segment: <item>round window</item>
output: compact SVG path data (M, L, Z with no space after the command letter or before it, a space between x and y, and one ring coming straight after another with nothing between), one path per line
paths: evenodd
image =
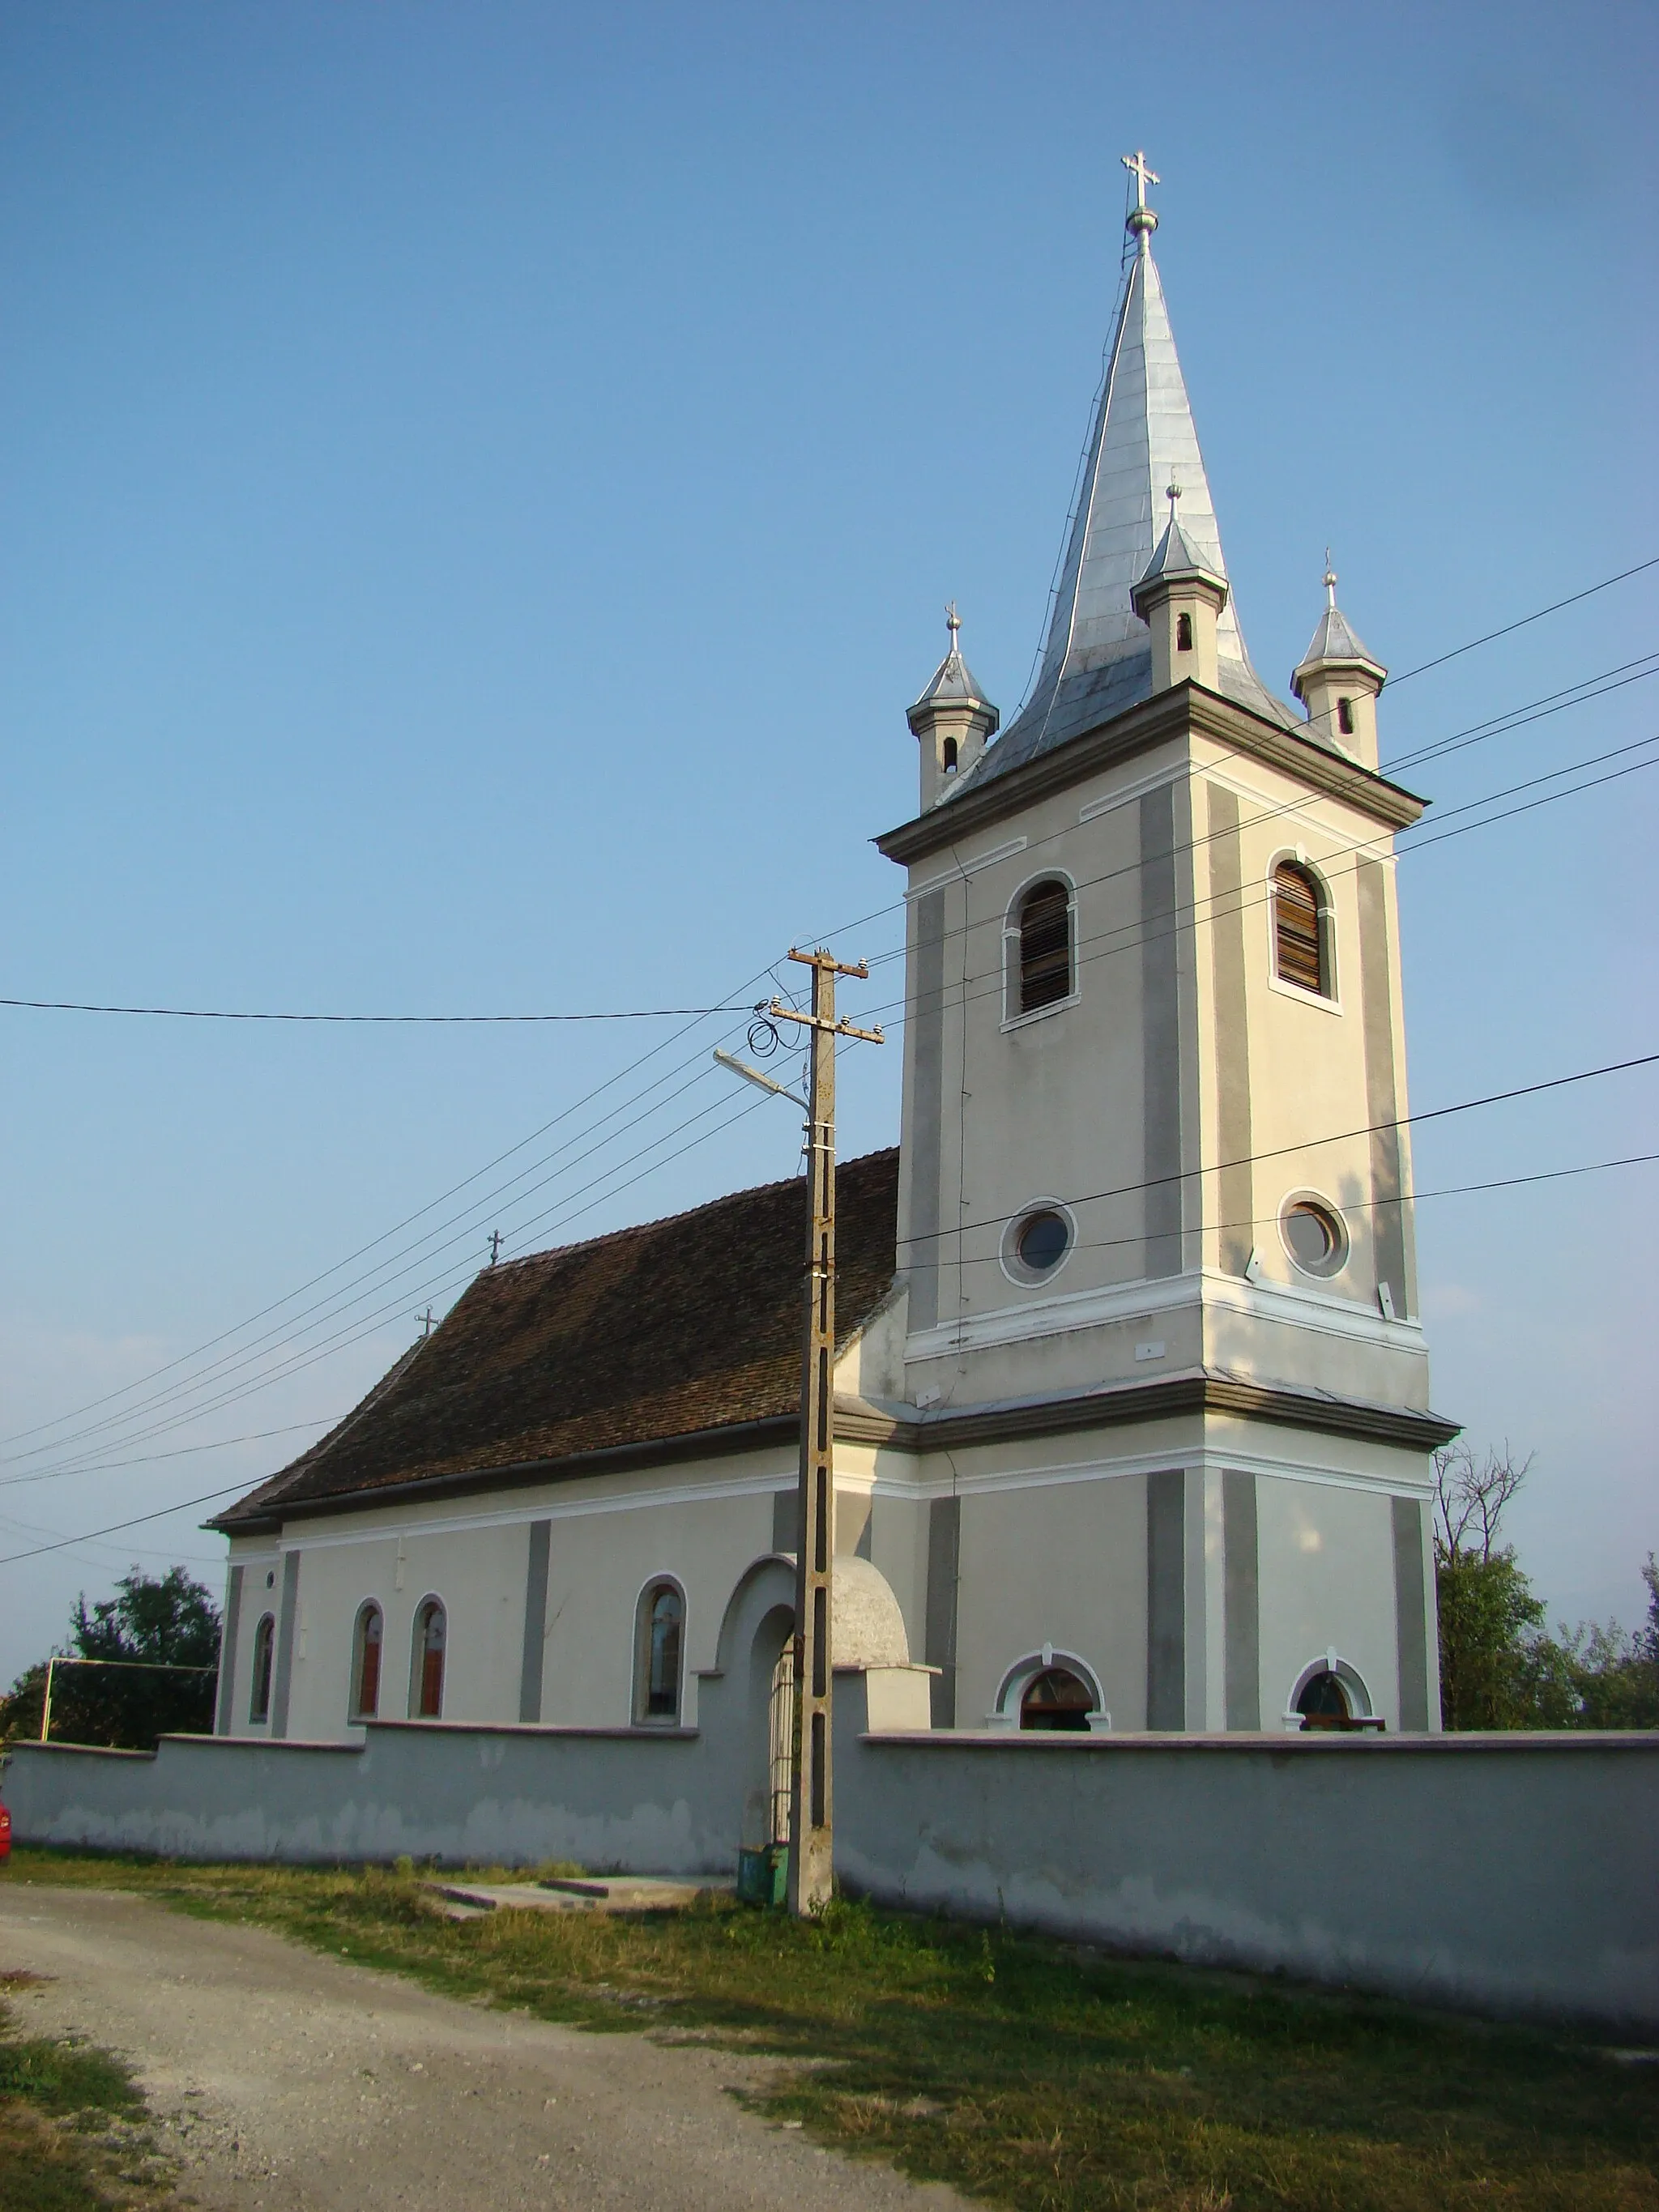
M1310 1199L1297 1199L1285 1206L1281 1218L1282 1234L1291 1257L1300 1271L1325 1277L1337 1273L1347 1261L1347 1237L1339 1216L1325 1206Z
M1055 1267L1065 1255L1070 1239L1068 1224L1060 1213L1045 1208L1027 1217L1018 1229L1015 1248L1020 1262L1034 1274L1045 1274Z

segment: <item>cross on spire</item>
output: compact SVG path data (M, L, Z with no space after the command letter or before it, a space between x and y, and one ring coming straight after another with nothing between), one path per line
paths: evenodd
M1137 234L1139 250L1146 251L1149 246L1150 234L1158 226L1158 216L1146 204L1146 186L1161 182L1159 176L1150 169L1143 151L1138 149L1133 155L1121 156L1122 164L1135 179L1135 203L1126 221L1126 228Z
M1338 578L1332 566L1331 550L1328 545L1325 555L1325 571L1323 580L1328 596L1328 605L1333 611L1335 607L1335 592Z
M950 634L950 650L953 652L957 650L961 623L956 604L953 599L946 605L947 628Z

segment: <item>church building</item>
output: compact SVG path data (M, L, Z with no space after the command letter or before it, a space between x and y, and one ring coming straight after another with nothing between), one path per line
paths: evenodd
M889 1726L1176 1732L1439 1728L1430 1457L1456 1430L1431 1412L1416 1283L1393 840L1425 804L1379 773L1376 707L1385 673L1335 605L1335 580L1283 701L1249 660L1160 282L1138 157L1133 249L1039 677L1008 728L970 673L957 637L908 717L920 754L917 812L878 841L905 877L908 924L901 1143L841 1168L835 1412L836 1662L878 1670ZM736 1668L770 1682L790 1626L775 1604L747 1649L731 1625L795 1553L804 1187L792 1180L486 1270L342 1424L212 1523L230 1540L218 1733L303 1741L352 1741L373 1718L563 1729L695 1732L708 1683Z

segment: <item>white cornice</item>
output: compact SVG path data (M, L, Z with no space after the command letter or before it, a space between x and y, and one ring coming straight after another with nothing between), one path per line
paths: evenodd
M1220 1308L1281 1326L1290 1326L1383 1349L1422 1352L1421 1324L1409 1321L1386 1321L1372 1305L1325 1291L1269 1283L1254 1284L1207 1267L1160 1279L1146 1279L1024 1301L910 1333L904 1346L907 1364L954 1356L962 1352L989 1349L1114 1323L1152 1318L1179 1308Z

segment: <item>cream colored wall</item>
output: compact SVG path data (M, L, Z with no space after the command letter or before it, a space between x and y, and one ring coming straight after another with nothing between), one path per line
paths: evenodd
M940 1259L939 1324L1030 1304L1051 1291L1074 1294L1128 1280L1139 1274L1146 1204L1140 1192L1080 1205L1079 1246L1041 1292L1012 1281L999 1263L1001 1224L1039 1197L1066 1198L1141 1182L1144 1146L1139 812L1133 799L1142 782L1175 768L1179 752L1174 746L1134 764L1134 774L1103 776L1036 804L1024 816L963 838L955 853L963 873L944 884L945 1001L941 1028L943 1112L939 1150L940 1226L953 1232L958 1221L991 1224L941 1237L910 1255L921 1266L934 1249ZM1004 927L1015 899L1032 880L1057 873L1074 882L1079 988L1077 1003L1006 1024ZM915 1156L919 1025L908 1023L905 1146ZM950 862L934 854L911 869L911 897L952 875ZM908 1181L901 1218L901 1260L916 1210ZM948 1376L919 1372L912 1344L912 1385L935 1387ZM1079 813L1127 791L1131 797L1084 822ZM1055 1365L1054 1346L1025 1358L1024 1369ZM984 866L985 856L1019 837L1022 848Z
M1398 1729L1398 1674L1389 1498L1374 1492L1262 1476L1257 1485L1261 1721L1265 1729L1278 1725L1298 1674L1331 1648L1358 1670L1370 1695L1372 1711Z
M957 1726L985 1726L1006 1669L1048 1644L1082 1660L1095 1676L1115 1729L1144 1727L1146 1690L1146 1489L1143 1477L1070 1481L1021 1490L970 1493L963 1498L957 1648Z
M275 1619L280 1611L280 1558L274 1544L268 1540L240 1539L230 1543L228 1557L227 1592L230 1570L240 1565L245 1572L234 1657L230 1734L264 1736L269 1733L267 1726L251 1723L249 1715L252 1686L252 1650L258 1622L267 1612Z

